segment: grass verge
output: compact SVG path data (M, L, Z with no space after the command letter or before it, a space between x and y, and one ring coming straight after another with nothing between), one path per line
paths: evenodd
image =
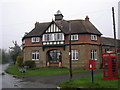
M42 68L37 68L33 70L29 69L24 73L19 72L19 67L16 66L12 64L9 65L9 66L5 71L10 74L17 75L25 75L38 76L43 76L54 75L58 75L69 74L69 69L67 68L60 67L62 68L58 67L42 67L44 68L40 67ZM74 68L73 73L81 73L90 72L90 70L84 69L86 70L80 69L75 69ZM96 71L98 71L97 69Z
M60 83L59 86L62 87L66 88L70 87L68 88L72 87L87 88L118 88L118 82L120 79L118 80L103 80L103 78L102 74L98 74L94 75L94 83L92 84L91 76L82 77L70 80L71 81L65 81Z

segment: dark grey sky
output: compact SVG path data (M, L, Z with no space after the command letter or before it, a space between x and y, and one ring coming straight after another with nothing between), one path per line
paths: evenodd
M0 31L1 29L0 38L2 34L2 42L0 42L1 45L2 43L2 48L6 48L7 49L11 46L13 46L12 41L15 40L17 41L20 46L22 44L21 40L25 32L28 32L32 30L36 21L41 22L47 22L52 21L52 17L54 20L54 15L58 9L59 10L60 10L64 16L64 19L67 20L80 19L84 19L86 16L87 14L89 17L91 22L98 28L101 33L103 33L103 36L112 37L113 37L112 17L112 13L111 8L114 7L115 7L116 26L117 28L118 16L118 1L120 0L1 0L0 3Z

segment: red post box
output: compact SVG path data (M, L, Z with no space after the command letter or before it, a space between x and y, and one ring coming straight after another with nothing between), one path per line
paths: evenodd
M92 84L94 81L93 74L93 70L96 69L96 61L92 59L90 59L88 64L88 68L91 70L92 80Z
M88 66L90 70L92 70L96 69L96 61L92 59L90 59L89 62Z
M117 54L113 52L108 52L110 53L103 53L102 56L103 72L103 79L106 80L118 79L118 65Z

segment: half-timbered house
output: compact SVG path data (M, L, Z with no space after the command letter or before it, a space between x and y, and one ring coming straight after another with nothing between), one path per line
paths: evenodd
M85 19L86 20L77 19L79 20L65 20L64 21L63 16L59 10L56 15L55 13L55 20L53 20L50 22L41 23L37 22L35 24L35 28L23 37L22 42L23 40L23 57L24 61L29 60L34 60L37 66L39 67L54 66L65 67L69 67L69 50L70 42L69 44L70 38L71 40L71 56L72 64L73 68L87 68L88 60L91 59L95 59L97 64L97 68L99 68L101 64L101 53L106 50L111 49L111 48L109 47L113 45L107 45L106 41L104 41L109 39L102 37L101 39L101 32L89 21L89 17L87 15ZM71 33L71 39L70 37L70 32ZM111 43L113 42L108 42Z

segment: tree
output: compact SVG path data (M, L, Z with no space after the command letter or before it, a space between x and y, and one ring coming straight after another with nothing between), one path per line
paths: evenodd
M13 41L14 47L10 47L10 55L13 62L15 64L17 57L18 56L22 56L22 51L20 47L17 43L17 41Z
M0 49L0 55L1 59L0 57L0 63L4 64L9 62L9 57L10 59L9 54L5 49Z

